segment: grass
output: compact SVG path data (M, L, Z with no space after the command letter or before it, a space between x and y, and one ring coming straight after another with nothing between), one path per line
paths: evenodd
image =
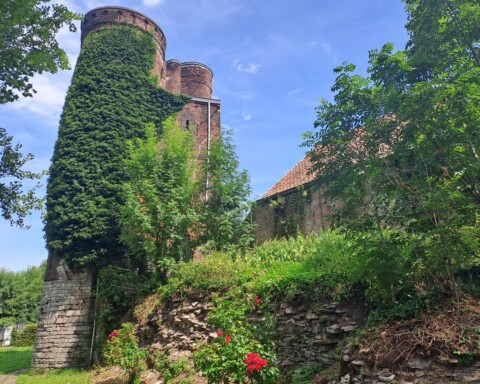
M16 384L91 384L92 382L91 376L92 376L91 372L72 370L66 369L68 370L64 370L52 371L47 373L41 374L31 372L31 373L19 376L17 380Z
M7 347L3 348L0 348L0 374L5 374L21 370L30 368L32 357L33 347Z

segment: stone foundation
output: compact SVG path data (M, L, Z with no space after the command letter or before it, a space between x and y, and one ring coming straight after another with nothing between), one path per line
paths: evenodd
M47 268L46 279L42 295L41 311L35 343L32 365L33 369L47 369L71 367L88 367L90 363L90 351L92 335L93 314L92 297L93 276L90 270L76 271L71 271L63 261L50 255Z

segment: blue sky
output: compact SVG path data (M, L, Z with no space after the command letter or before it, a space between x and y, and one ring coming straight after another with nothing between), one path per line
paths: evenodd
M258 198L304 156L305 149L300 147L302 133L312 129L319 98L331 99L333 95L330 89L334 81L333 68L345 61L355 63L360 73L365 74L369 50L379 48L386 42L393 42L398 49L403 49L408 36L405 30L406 16L401 0L278 0L274 1L242 0L155 0L130 1L65 0L61 1L75 12L84 13L96 7L106 5L120 5L140 11L156 21L161 27L167 38L166 59L202 62L214 71L213 96L222 100L221 124L232 129L242 167L249 171L254 198ZM52 75L36 76L33 81L38 92L35 97L0 106L0 125L22 145L24 152L32 152L36 157L29 165L29 169L37 171L48 168L57 134L59 118L72 71L65 71ZM27 221L32 227L28 230L13 228L5 221L0 221L0 267L15 271L38 264L47 257L43 236L40 214L34 214ZM80 32L74 34L64 30L58 36L61 46L67 51L73 68L80 48Z

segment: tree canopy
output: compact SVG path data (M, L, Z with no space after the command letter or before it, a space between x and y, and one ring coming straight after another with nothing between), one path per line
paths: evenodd
M40 209L43 201L35 195L35 187L24 193L23 182L29 180L34 180L40 178L41 174L24 170L23 167L29 160L33 159L33 155L29 154L25 155L21 154L21 144L14 145L12 137L8 135L5 129L0 128L0 208L3 218L10 222L11 225L16 225L20 227L25 227L24 223L24 219L31 209Z
M54 74L60 69L68 69L69 65L66 52L60 48L55 36L63 26L68 26L71 31L76 31L76 27L73 22L81 17L69 11L64 5L50 4L50 0L11 0L0 2L0 104L13 101L19 98L19 94L26 97L31 96L36 92L30 79L37 73L49 72Z
M449 272L451 267L464 267L476 262L480 200L480 107L480 63L478 59L480 44L480 4L476 0L404 0L408 18L407 28L410 38L405 49L395 52L392 44L386 44L379 50L369 51L368 77L356 74L354 64L345 64L334 69L338 76L331 90L335 93L333 102L323 99L317 109L316 131L306 134L305 145L309 147L318 183L327 186L327 195L338 202L335 212L336 222L350 229L378 229L381 237L383 229L394 229L421 236L432 257L427 263Z

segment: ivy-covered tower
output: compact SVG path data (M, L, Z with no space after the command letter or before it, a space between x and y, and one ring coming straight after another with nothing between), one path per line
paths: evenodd
M118 216L119 208L122 204L122 186L126 178L124 164L128 154L128 140L145 135L145 124L152 122L161 131L163 122L170 114L177 113L177 122L186 129L194 130L199 151L206 153L212 141L220 135L220 101L212 98L212 71L205 65L194 62L165 61L166 39L160 27L147 16L129 9L117 6L96 8L86 14L82 23L82 46L70 87L67 94L60 122L58 138L55 146L47 189L47 210L45 232L49 254L33 361L33 368L83 367L90 365L94 335L94 306L92 295L98 270L109 264L128 265L128 251L119 241L120 230Z

